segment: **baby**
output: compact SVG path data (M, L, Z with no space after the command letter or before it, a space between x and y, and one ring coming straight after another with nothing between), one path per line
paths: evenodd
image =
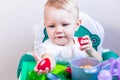
M44 12L44 25L46 29L49 39L45 41L45 42L40 45L39 49L39 53L34 54L35 58L37 61L37 63L35 67L35 71L37 71L39 73L47 73L52 70L53 70L56 65L57 61L63 61L70 62L71 59L79 57L80 58L90 57L95 58L98 60L102 60L100 53L99 53L92 47L92 43L89 36L85 35L87 36L82 37L82 39L79 45L78 38L73 36L75 32L79 27L81 23L81 20L79 18L79 10L76 4L71 0L48 0L45 5ZM47 64L49 64L48 66L38 67L38 65L41 66L46 62L43 60L47 60Z

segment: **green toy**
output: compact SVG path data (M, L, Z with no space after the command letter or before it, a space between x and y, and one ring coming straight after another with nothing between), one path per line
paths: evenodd
M48 80L45 74L42 74L40 76L37 72L31 71L29 72L28 73L26 77L26 80Z

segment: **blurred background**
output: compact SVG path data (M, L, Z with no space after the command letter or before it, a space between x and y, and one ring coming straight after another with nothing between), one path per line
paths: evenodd
M45 2L45 0L0 0L0 80L16 80L16 72L18 64L20 58L25 52L29 52L33 51L33 36L32 27L42 19L43 15L43 6ZM108 48L114 51L119 54L120 54L120 30L120 8L120 0L76 0L78 3L81 11L85 12L86 13L93 18L100 22L103 26L105 31L105 35L104 48Z

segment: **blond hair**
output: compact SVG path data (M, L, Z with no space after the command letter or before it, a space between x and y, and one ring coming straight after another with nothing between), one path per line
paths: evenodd
M48 0L45 5L45 6L49 6L47 7L52 6L58 9L62 9L67 11L72 14L75 15L75 16L78 20L79 16L79 9L76 3L72 0Z

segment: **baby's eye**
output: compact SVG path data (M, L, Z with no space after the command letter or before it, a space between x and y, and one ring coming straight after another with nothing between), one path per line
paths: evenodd
M70 24L66 23L64 24L61 25L63 26L68 26Z
M48 27L52 28L56 27L54 25L49 25Z

